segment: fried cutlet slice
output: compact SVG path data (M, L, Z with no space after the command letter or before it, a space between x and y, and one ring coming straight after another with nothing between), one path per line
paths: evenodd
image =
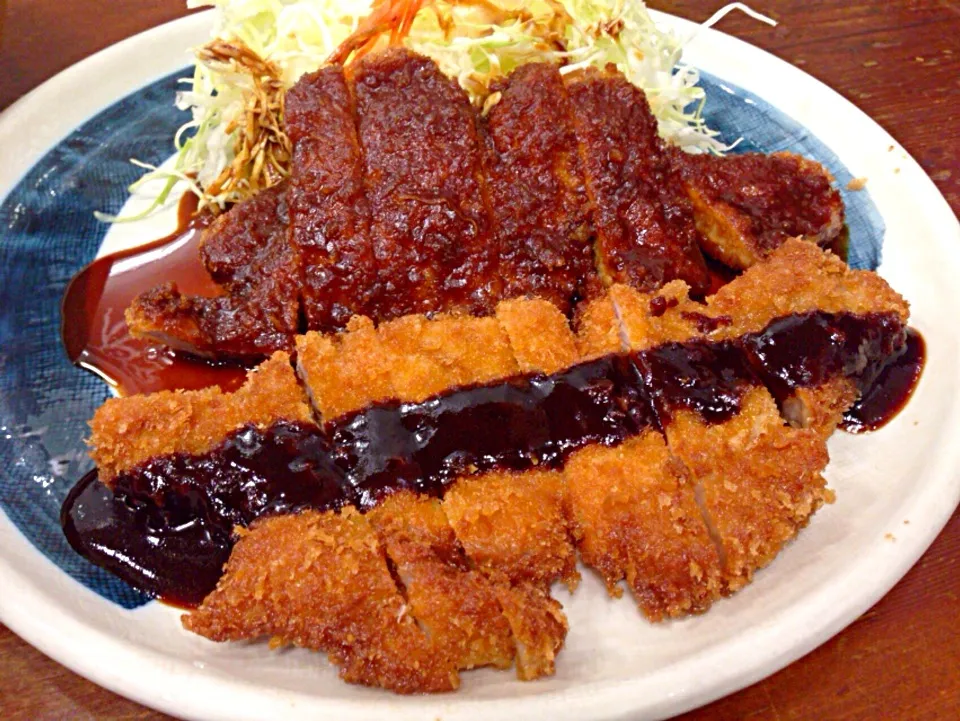
M545 470L532 470L524 472L496 472L474 477L460 478L445 492L443 509L465 552L472 562L492 578L503 578L511 584L529 583L546 590L554 580L563 580L572 591L579 581L574 550L569 536L564 481L560 472Z
M789 427L781 416L773 397L749 368L670 368L668 359L655 369L654 359L641 356L637 360L649 383L677 382L717 387L739 395L739 410L728 418L712 422L693 409L673 407L669 395L654 393L656 410L671 453L693 484L706 523L717 539L723 564L723 592L733 592L750 581L755 570L767 565L824 502L832 502L833 494L826 487L821 472L829 460L824 436L815 430ZM718 310L690 301L682 287L664 287L672 302L662 304L654 301L658 294L642 294L623 286L612 291L629 345L635 350L646 351L665 344L702 340L704 322L713 327ZM720 327L727 328L737 321L726 317ZM695 369L696 375L683 380L681 376Z
M574 321L576 333L576 345L580 361L620 352L625 346L621 335L621 327L615 306L610 295L606 293L578 306Z
M465 92L429 59L399 47L362 57L351 69L364 164L364 191L371 212L371 232L382 292L376 316L380 321L412 313L460 309L472 312L489 312L500 294L496 244L492 241L487 203L484 197L481 152L476 115Z
M706 292L710 278L700 250L691 207L679 175L672 166L644 93L615 70L590 70L566 78L589 197L594 208L595 254L598 270L605 284L625 283L643 290L653 290L672 280L682 279L699 292Z
M693 486L687 478L682 465L673 458L659 432L648 430L614 448L597 445L580 450L569 459L564 471L568 487L575 539L583 562L600 572L612 596L620 595L618 583L625 579L643 613L652 620L704 611L719 597L721 572L720 558L695 501Z
M408 604L398 591L375 533L361 515L348 507L339 513L310 511L261 519L248 530L238 530L239 537L217 586L194 611L182 617L184 628L215 641L236 641L271 636L271 645L290 644L328 653L330 660L340 667L340 676L348 682L383 687L402 694L454 690L460 685L456 669L437 650L408 612Z
M297 372L303 381L314 407L326 423L349 413L363 409L372 403L396 397L396 392L390 380L389 357L372 322L368 318L357 316L348 321L346 332L327 335L311 332L296 338L297 356Z
M560 604L545 591L534 584L526 583L511 585L504 583L495 583L494 588L504 616L510 627L516 649L516 673L520 680L527 681L555 674L555 658L563 646L568 628L568 622Z
M389 497L366 515L378 535L402 587L412 615L428 635L438 654L459 670L489 665L505 669L513 663L514 649L511 632L490 582L480 573L471 569L441 508L439 500L404 491Z
M899 317L905 328L909 314L908 303L874 272L850 269L841 259L811 243L789 238L763 262L751 268L707 299L710 314L729 317L730 321L711 332L711 337L719 340L760 332L777 318L819 310L830 313L850 313L860 315L885 312ZM825 438L835 429L843 413L857 398L854 382L838 377L818 387L797 389L790 397L780 399L784 415L795 425L817 429Z
M100 479L107 483L118 473L155 457L176 453L198 454L206 452L221 442L229 432L248 424L266 427L280 420L313 423L313 417L305 395L297 381L288 353L278 352L249 374L244 385L234 393L223 393L217 386L196 391L164 391L151 394L109 399L98 409L91 421L90 454L97 466Z
M370 212L363 190L363 161L354 118L354 103L341 66L328 66L304 76L287 92L285 100L285 129L293 145L288 198L291 242L300 254L303 270L302 304L308 327L313 330L328 331L345 327L351 316L370 314L377 294L377 271L370 232Z
M735 591L750 581L754 572L768 564L822 504L832 502L834 497L821 474L829 459L824 437L813 429L798 429L786 425L773 398L765 388L758 386L745 391L739 413L723 423L706 423L696 412L684 410L675 411L665 430L671 452L682 461L702 496L703 508L722 545L724 557L724 581L727 592Z
M279 349L289 349L298 327L300 264L298 255L287 239L286 183L261 192L217 218L204 232L201 250L201 258L214 280L224 288L226 294L210 297L185 295L172 283L161 285L138 296L124 314L132 336L154 340L193 355L212 358L253 359L262 358Z
M439 314L431 319L421 315L408 315L380 325L378 332L381 344L388 355L387 366L391 381L399 399L406 402L418 402L450 388L495 380L515 374L518 369L508 339L495 318L490 317L480 318L462 315Z
M789 152L769 154L747 153L720 157L710 154L691 154L675 148L670 151L673 164L678 168L691 201L704 252L733 268L747 268L766 257L789 237L799 237L822 246L829 246L842 233L844 222L843 202L829 172L817 162Z
M500 250L499 274L503 281L502 298L539 297L549 300L565 313L570 310L572 301L589 295L590 289L598 285L594 268L589 200L587 196L570 106L558 68L548 63L531 63L520 67L492 90L500 93L500 99L487 115L485 124L487 145L485 160L487 187L492 210L494 237Z
M520 371L526 373L535 372L551 374L574 365L579 357L574 336L570 329L567 319L553 303L537 299L501 301L496 308L496 317L509 340L510 346Z
M711 336L722 339L760 331L777 317L819 310L831 313L894 313L906 319L909 313L908 303L875 272L851 269L838 256L811 243L789 238L761 264L749 269L707 299L708 306L714 313L728 315L733 321Z

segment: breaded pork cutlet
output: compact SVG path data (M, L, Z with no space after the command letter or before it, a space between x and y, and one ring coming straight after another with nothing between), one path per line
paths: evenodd
M670 156L683 178L684 185L691 201L704 252L733 268L747 268L766 257L789 237L799 237L822 246L828 246L835 241L843 230L844 214L843 202L830 174L821 164L792 153L783 152L770 155L748 153L724 156L686 153L674 148Z
M381 324L378 329L381 346L389 357L388 365L391 381L399 399L403 401L420 401L447 389L504 378L517 372L518 368L507 338L495 318L480 318L463 315L438 314L431 319L418 315L409 315Z
M485 576L471 568L437 499L402 491L387 498L366 516L378 535L403 589L412 614L434 644L437 653L447 658L458 670L490 665L507 669L513 662L514 648L509 625L503 615L492 586Z
M214 280L226 289L226 294L213 297L183 295L173 283L164 284L137 297L124 314L132 335L153 340L200 357L256 359L265 357L275 350L289 349L298 327L300 272L299 258L287 239L286 183L264 191L222 215L204 231L201 258Z
M343 328L353 315L369 315L377 298L377 266L374 261L369 209L363 191L363 163L355 122L353 101L341 66L328 66L301 78L285 96L285 129L293 145L288 196L291 242L300 255L302 266L302 306L309 329L328 331Z
M625 580L642 612L653 621L705 611L720 594L720 559L695 501L693 486L685 474L683 467L669 452L662 436L654 430L648 430L614 448L591 446L573 454L564 470L577 545L584 563L598 571L612 596L620 596L618 582Z
M710 280L700 251L691 208L678 174L670 163L666 148L658 133L657 124L643 92L615 70L600 71L590 69L566 80L586 179L587 192L594 208L595 254L598 270L605 283L626 283L643 290L653 290L674 279L682 279L699 291L706 291Z
M535 475L516 488L517 497L509 516L501 513L503 475L489 474L468 479L457 479L447 491L456 494L460 483L470 483L462 492L486 511L484 519L474 518L463 506L464 495L455 496L451 505L446 499L441 507L470 563L486 574L501 601L504 617L514 634L518 677L526 680L554 672L553 658L565 639L567 624L558 603L530 583L536 578L540 587L561 574L572 583L576 573L571 567L571 550L566 540L566 521L551 477ZM440 389L486 382L514 375L518 368L509 338L495 318L439 315L430 320L411 315L382 325L379 329L382 346L388 350L390 376L399 401L419 401L438 393ZM519 557L509 529L523 525L527 540L538 549L526 558Z
M297 358L297 372L304 383L313 406L324 422L330 422L353 411L359 410L374 402L388 400L396 395L389 373L389 358L371 321L365 317L355 317L348 323L346 332L325 335L312 331L296 338Z
M590 295L598 284L594 267L590 210L570 107L558 69L551 64L534 63L520 67L492 91L501 93L500 101L490 110L485 123L487 146L485 165L495 241L499 251L499 274L503 281L502 298L537 297L548 299L564 312L569 312L573 300Z
M509 341L512 352L522 372L554 373L575 364L579 357L574 336L571 332L566 317L550 302L535 299L503 301L496 306L496 317Z
M776 318L793 314L803 314L818 310L830 313L875 314L893 314L905 327L909 313L908 303L874 272L852 270L835 255L821 250L811 243L789 238L758 268L748 270L707 300L711 314L730 317L731 322L716 329L710 337L719 340L761 331ZM858 395L854 381L840 377L819 386L797 388L790 397L779 399L784 415L795 425L817 429L825 438L836 428L844 412Z
M232 431L249 424L265 428L278 421L312 422L313 418L306 397L295 376L288 353L278 352L249 374L244 385L234 393L223 393L217 386L195 391L164 391L151 394L109 399L97 411L91 421L90 454L97 466L100 479L108 484L116 474L156 457L175 453L202 454L217 445Z
M241 532L218 586L195 611L183 616L183 625L189 630L216 641L242 640L269 637L272 645L291 644L327 653L331 661L339 666L341 678L349 682L386 688L403 694L453 690L460 686L456 668L438 651L407 611L408 605L396 587L377 537L363 516L349 508L339 513L311 511L262 519L249 530Z
M528 680L553 672L554 658L566 634L566 622L558 603L527 584L528 575L517 574L516 548L500 524L517 522L518 516L492 518L492 523L473 524L451 512L449 520L460 520L451 526L438 500L400 493L388 498L368 514L405 588L413 616L427 629L439 652L447 654L458 669L481 665L508 666L516 654L518 677ZM422 400L447 387L488 381L515 374L517 367L506 336L495 319L440 315L434 318L404 317L384 324L376 331L366 319L354 319L352 329L333 337L309 334L298 342L299 365L315 407L329 420L363 408L375 400L390 398L402 401ZM555 537L546 535L560 561L551 556L535 574L540 579L569 568L571 552ZM484 477L477 477L472 488L478 503L495 504L496 481L485 491ZM560 508L540 505L534 510L538 517L565 527ZM549 498L549 490L529 481L525 487L537 489L540 501ZM474 558L469 551L481 547L487 552Z
M655 397L656 408L671 454L680 461L695 488L706 521L720 544L725 592L733 592L750 581L754 572L768 564L823 503L833 500L821 474L828 461L825 438L815 430L791 428L782 418L772 395L748 369L729 369L723 363L716 371L708 365L696 368L697 376L686 381L739 393L740 408L731 418L714 423L694 409L674 406L668 394ZM696 303L681 295L677 287L669 288L669 303L661 304L654 300L658 294L642 294L622 285L610 291L632 350L644 351L669 344L703 340L705 319L719 319L718 309ZM668 380L690 372L687 366L672 368L670 355L640 356L643 373ZM720 324L725 330L733 321L724 317Z
M364 164L364 190L371 212L371 232L382 295L377 317L381 321L407 314L441 310L490 311L500 294L496 247L491 240L476 116L464 91L429 59L398 47L364 57L351 68Z

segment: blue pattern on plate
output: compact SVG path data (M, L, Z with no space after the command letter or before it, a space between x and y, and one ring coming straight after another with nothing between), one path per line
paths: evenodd
M118 213L127 196L127 187L141 172L127 161L134 157L157 165L171 154L171 136L185 117L171 105L181 71L145 87L96 115L49 151L0 204L0 506L35 547L78 582L126 608L135 608L150 599L72 552L59 526L59 507L75 481L91 467L84 445L89 417L109 395L105 383L69 364L59 341L60 300L70 277L93 259L108 227L93 218L93 210ZM708 94L707 120L729 142L744 136L740 149L768 152L789 149L824 162L843 188L851 177L834 153L798 124L753 95L704 73L701 82ZM850 256L855 267L875 268L879 261L884 225L867 192L844 193L851 233Z

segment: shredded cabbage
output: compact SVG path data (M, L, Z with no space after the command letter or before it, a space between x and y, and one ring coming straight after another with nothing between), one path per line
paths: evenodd
M281 127L283 93L304 73L320 68L372 10L365 0L187 0L188 7L212 6L217 10L212 43L198 49L194 77L182 80L188 87L176 95L177 106L192 113L192 119L179 129L175 139L177 154L173 170L155 169L147 177L169 180L155 206L162 203L174 182L188 177L203 206L217 211L276 182L285 174L289 148ZM477 105L485 110L499 99L488 92L491 82L524 62L556 61L564 73L589 66L603 67L611 63L646 93L663 137L691 151L721 153L727 149L703 120L701 112L705 98L696 69L680 63L684 40L657 28L643 2L627 0L537 0L525 3L512 0L410 0L404 5L419 11L402 42L412 49L433 58L447 75L456 78ZM722 9L703 25L710 25L735 8L772 25L776 23L737 2Z

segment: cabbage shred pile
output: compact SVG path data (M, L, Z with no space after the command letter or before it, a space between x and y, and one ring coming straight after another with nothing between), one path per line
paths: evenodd
M177 94L177 105L193 116L175 135L177 154L172 167L152 168L138 184L159 178L167 181L157 200L139 218L163 203L178 180L183 182L200 197L200 207L218 212L282 180L288 173L291 145L283 130L283 93L301 77L335 58L343 61L394 42L433 58L448 76L456 78L478 108L486 111L500 98L489 90L491 83L525 62L546 61L560 65L561 73L613 63L630 81L645 91L663 138L694 152L722 152L726 149L700 115L705 98L696 68L680 64L683 40L658 29L643 2L628 0L537 0L527 3L510 0L377 0L375 8L363 0L188 0L188 7L216 7L213 40L197 50L193 77L182 80L188 87ZM376 34L359 50L350 45L379 15L393 22L401 15L400 26ZM741 9L758 16L737 3L727 9Z

